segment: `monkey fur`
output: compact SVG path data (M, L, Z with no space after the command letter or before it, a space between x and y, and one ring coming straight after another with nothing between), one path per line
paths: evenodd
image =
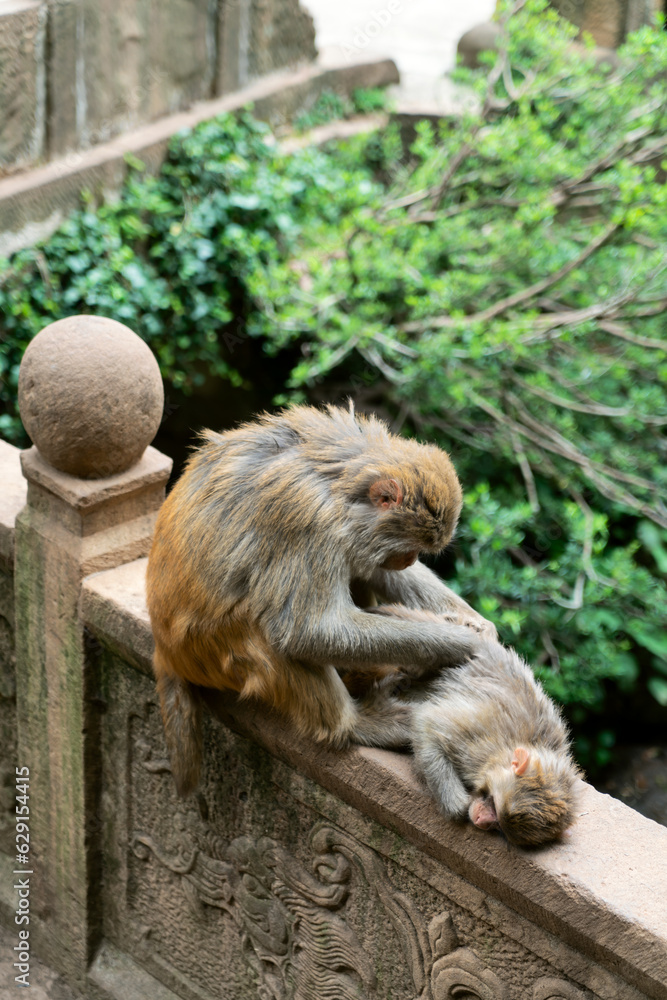
M449 457L439 448L392 435L382 421L343 408L298 406L274 415L266 415L221 434L207 431L159 513L147 571L147 599L155 641L154 667L173 775L180 794L187 794L197 786L201 761L201 724L197 687L236 691L241 698L255 698L286 716L296 732L341 747L351 740L369 745L396 746L409 742L411 710L380 686L371 685L367 694L355 700L346 688L337 669L371 673L389 662L413 677L432 674L473 654L481 634L493 638L496 630L416 559L419 553L437 553L450 542L461 509L461 488ZM437 615L423 623L369 614L357 604L398 603L410 609L425 609Z
M581 775L572 757L567 730L559 710L542 689L529 666L514 651L494 642L480 642L474 654L457 668L447 670L433 683L405 696L414 703L412 741L416 765L448 819L470 819L479 829L500 829L509 842L521 846L535 846L558 839L574 821L578 781ZM423 621L433 616L399 607L376 608L374 613ZM385 687L394 680L388 672L386 678L379 677L377 683Z
M397 667L383 666L364 679L353 672L342 677L362 697L372 688L391 693L401 692L401 698L413 707L412 742L416 765L447 819L470 819L480 830L498 829L516 846L535 846L559 839L574 820L580 771L573 760L567 730L559 710L543 690L530 668L514 651L498 643L481 640L474 653L459 666L443 672L436 680L418 679L415 683ZM407 608L396 604L368 608L370 614L420 622L438 619L432 612Z

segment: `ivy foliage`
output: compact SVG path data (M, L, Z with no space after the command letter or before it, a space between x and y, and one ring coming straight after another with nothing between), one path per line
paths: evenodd
M244 377L232 364L230 341L257 337L267 356L299 357L274 403L332 396L342 384L359 403L387 412L404 431L437 441L452 452L467 495L454 557L456 586L526 656L575 724L598 732L580 751L590 763L605 762L614 736L602 713L638 691L649 693L655 713L667 707L667 438L667 330L665 138L667 134L667 32L645 27L628 39L614 67L597 63L593 52L572 45L574 31L541 0L522 0L501 14L502 38L484 73L460 72L476 96L455 126L422 124L408 154L395 128L322 149L304 148L287 158L268 131L248 114L223 117L175 137L160 175L152 178L135 161L120 200L94 211L91 203L75 214L43 246L17 253L0 268L0 430L12 440L21 440L15 400L18 365L28 339L53 320L83 311L110 316L135 329L154 350L167 384L192 393L212 374L242 385Z

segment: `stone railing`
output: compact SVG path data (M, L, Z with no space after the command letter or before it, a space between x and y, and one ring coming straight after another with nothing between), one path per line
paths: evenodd
M22 453L5 444L0 449L0 712L4 807L0 832L0 915L19 940L15 914L29 908L29 946L90 998L318 1000L455 1000L630 1000L667 998L667 830L585 785L573 834L562 844L531 852L509 846L498 836L443 820L405 755L358 747L335 753L294 737L277 717L219 696L211 697L205 730L205 773L199 793L179 801L170 775L150 666L152 641L144 594L145 556L171 462L147 445L160 415L161 385L150 352L134 335L108 320L80 317L55 324L33 341L22 364L20 393L23 418L37 446ZM16 768L29 768L30 836L28 864L19 864L12 806ZM21 900L12 888L21 880L29 885ZM11 653L15 619L16 671Z

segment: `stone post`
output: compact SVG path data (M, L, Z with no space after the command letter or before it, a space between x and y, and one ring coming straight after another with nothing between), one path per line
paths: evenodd
M81 581L86 576L147 555L156 513L162 501L172 462L149 445L160 423L163 406L163 390L158 365L148 347L128 328L110 319L77 315L51 324L30 343L22 362L19 381L19 401L22 420L35 446L21 454L23 473L28 482L27 504L16 520L17 707L19 734L17 767L29 767L30 817L30 854L26 869L30 874L30 944L73 983L85 984L84 974L100 932L96 903L99 885L95 856L97 747L87 708L90 682L86 666L84 630L79 617Z

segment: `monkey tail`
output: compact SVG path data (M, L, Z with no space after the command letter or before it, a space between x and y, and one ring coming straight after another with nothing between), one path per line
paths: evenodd
M176 787L180 796L185 797L196 789L199 782L202 757L201 706L192 683L166 672L162 669L160 655L156 649L154 663L160 704L171 768Z

